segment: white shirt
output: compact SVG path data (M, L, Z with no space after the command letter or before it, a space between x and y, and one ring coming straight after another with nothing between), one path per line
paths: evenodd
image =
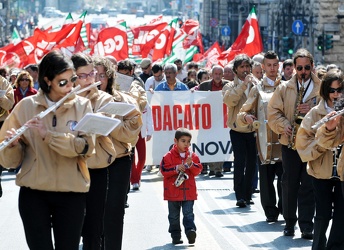
M308 96L309 96L313 89L314 85L313 81L311 81L311 78L309 79L305 82L304 81L304 86L306 93L305 92L303 98L302 102L305 102L306 101ZM298 89L302 88L301 87L301 85L298 81ZM309 88L308 86L309 84ZM306 90L307 88L307 92Z
M166 81L165 74L161 81L156 81L154 77L154 76L149 77L146 81L145 84L145 90L148 91L151 87L154 90L156 86L160 84L162 82Z

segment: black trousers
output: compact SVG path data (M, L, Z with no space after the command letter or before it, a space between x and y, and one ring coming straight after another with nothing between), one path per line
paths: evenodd
M264 211L267 218L276 217L282 212L282 187L281 183L283 171L282 162L277 162L274 164L267 164L259 166L259 174L260 182L259 180L260 188L260 197L262 206ZM277 185L278 203L276 197L276 192L274 182L276 175L277 177Z
M34 190L21 186L19 196L19 211L24 227L27 243L30 249L31 250L48 250L52 249L61 250L78 250L81 236L82 227L84 219L86 203L86 193L64 192L53 192ZM52 227L54 236L55 246L53 246L51 231Z
M109 176L108 195L105 208L104 229L104 233L105 249L118 250L122 248L123 224L124 224L125 204L127 192L130 182L131 160L130 156L125 156L117 159L110 165L108 167L109 172Z
M108 168L103 168L101 169L89 169L90 174L91 184L90 189L86 196L86 213L82 232L83 240L83 250L101 250L103 232L104 230L104 225L105 205L107 196L108 184Z
M319 250L328 249L335 250L344 249L344 240L342 227L344 223L344 200L340 181L331 180L327 179L317 179L312 177L316 206L316 214L314 220L314 237L312 246L312 250ZM331 217L332 219L332 224L329 235L328 242L326 238L326 233Z
M297 220L299 225L301 232L305 230L313 230L313 220L315 209L315 201L312 183L312 178L306 171L306 167L307 163L303 163L296 150L289 149L288 147L283 145L282 148L282 164L283 168L282 183L282 197L283 215L286 222L286 227L294 227ZM296 214L298 208L298 218Z
M251 200L252 192L252 184L255 172L256 166L257 153L256 146L256 141L254 136L254 132L248 133L243 133L230 130L230 136L233 148L234 158L234 189L237 200L243 199L247 201Z

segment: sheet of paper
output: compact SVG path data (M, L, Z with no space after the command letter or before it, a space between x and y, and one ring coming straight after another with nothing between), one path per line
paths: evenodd
M6 90L0 90L0 98L5 96L6 92Z
M122 116L124 116L126 115L136 108L134 104L125 103L121 102L110 102L108 103L98 110L96 111L99 112L104 112L110 114Z
M122 74L117 72L116 74L116 78L115 83L116 81L115 88L116 90L125 92L129 92L130 88L131 85L134 79L133 77Z
M80 131L85 133L96 134L106 136L121 122L119 119L107 117L102 115L92 113L88 113L80 120L74 128L75 131Z

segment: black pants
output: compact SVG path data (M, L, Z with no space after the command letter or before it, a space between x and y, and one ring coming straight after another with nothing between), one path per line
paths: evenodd
M234 189L237 200L243 199L247 201L251 200L252 192L252 185L254 174L255 174L257 154L256 145L256 141L254 136L254 132L248 133L243 133L230 130L230 136L233 148L234 158Z
M282 191L281 182L283 170L281 161L274 164L259 165L260 191L260 197L262 206L264 211L267 218L271 218L278 217L279 214L282 213ZM274 182L276 175L277 177L277 185L278 203L276 197L276 192Z
M325 179L317 179L312 177L315 199L316 203L316 214L314 220L314 237L312 247L313 250L317 250L328 249L335 250L344 249L344 240L342 227L344 223L344 203L343 194L341 189L341 185L340 181L331 180ZM326 238L326 233L331 217L332 219L332 224L329 235L328 242Z
M119 250L122 246L123 226L124 222L125 204L127 192L130 182L131 160L130 156L125 156L117 159L108 167L109 171L109 178L108 195L105 208L104 229L104 233L105 249L115 250Z
M299 225L301 232L305 230L313 230L313 220L315 209L315 201L312 183L312 178L306 171L306 167L307 163L303 163L296 150L289 149L287 146L282 146L282 164L283 168L282 183L282 195L283 215L286 222L286 227L294 227L297 220ZM296 211L298 208L298 216L297 218Z
M19 195L19 210L22 220L28 246L29 246L30 250L54 249L59 250L78 250L81 236L82 227L84 219L86 202L86 193L64 192L51 192L35 190L23 187L21 187ZM51 234L51 227L53 227L53 231L55 246L53 244Z
M101 169L89 169L91 181L90 189L86 196L86 213L82 232L83 240L83 250L100 250L104 228L104 224L105 206L107 194L108 184L108 168L103 168Z

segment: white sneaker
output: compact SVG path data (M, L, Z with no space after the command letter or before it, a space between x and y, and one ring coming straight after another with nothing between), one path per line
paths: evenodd
M140 183L135 183L132 185L132 189L135 190L139 190L140 185L138 184Z
M147 170L145 171L151 172L152 168L152 166L151 165L147 165L145 169Z

